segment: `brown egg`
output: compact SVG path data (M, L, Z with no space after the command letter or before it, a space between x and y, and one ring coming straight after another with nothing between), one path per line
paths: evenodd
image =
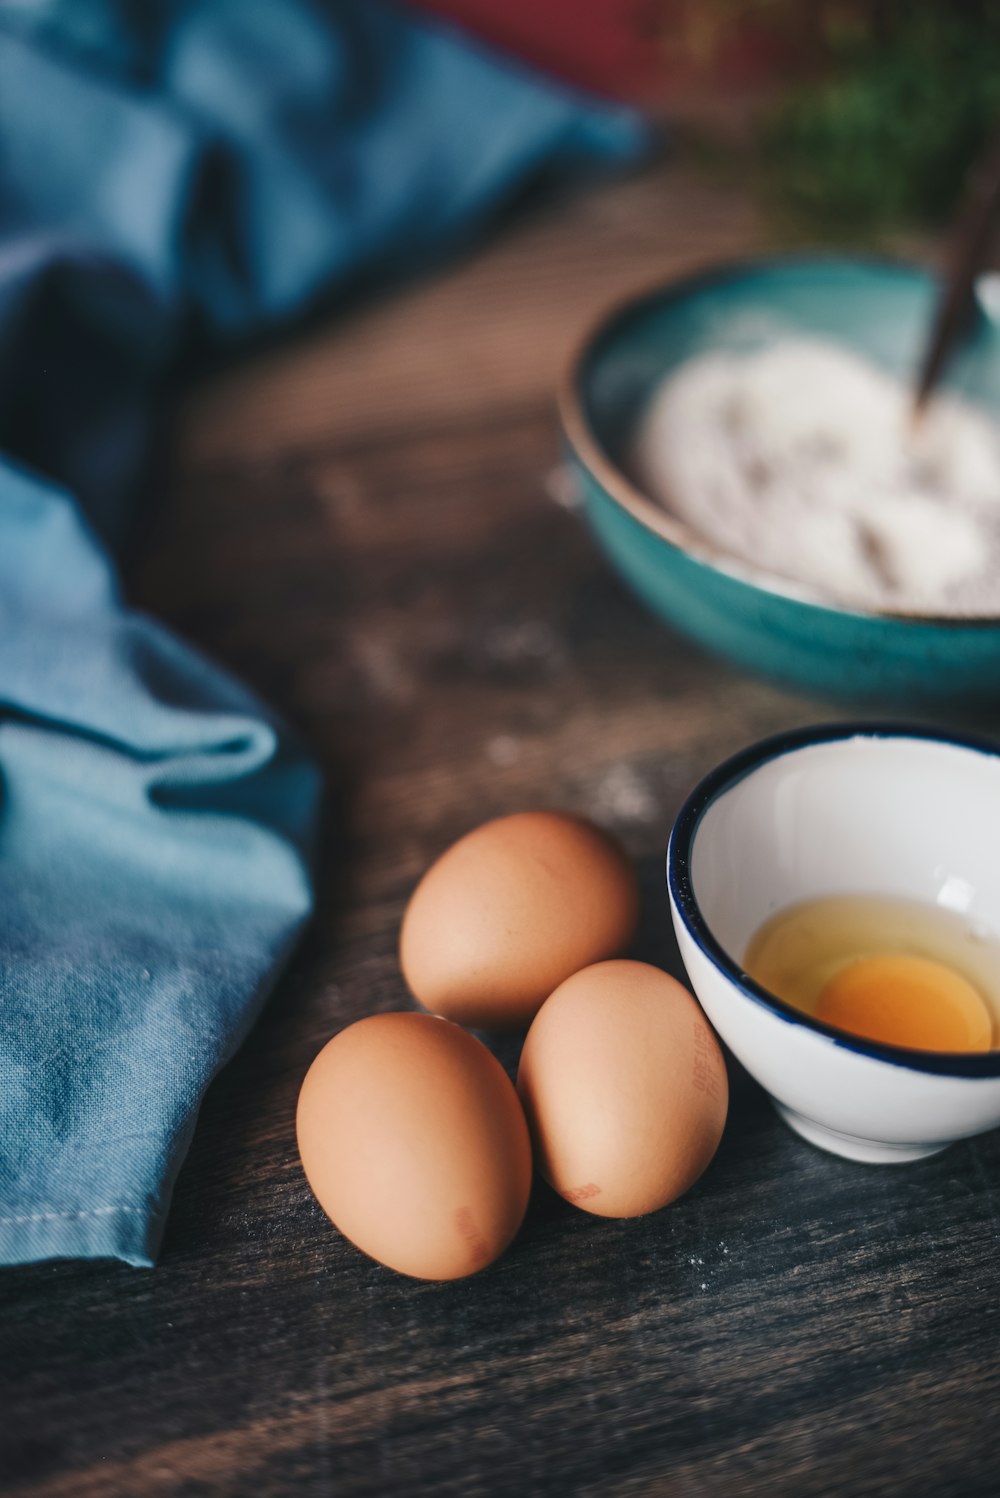
M508 1029L526 1026L555 987L577 969L623 951L633 936L638 916L637 879L622 850L603 831L581 819L553 812L527 812L482 824L448 849L427 871L411 898L403 920L399 955L404 976L418 1002L431 1011L473 1027Z
M561 1196L592 1213L608 1217L630 1217L656 1210L683 1194L705 1170L718 1147L727 1115L728 1083L723 1055L703 1012L688 991L666 973L643 963L620 960L594 965L568 978L544 1004L526 1036L517 1084L532 1132L538 1168Z
M296 1122L299 1150L306 1176L321 1206L345 1237L387 1267L417 1278L445 1280L472 1274L493 1261L512 1240L524 1216L531 1186L531 1149L526 1123L517 1095L503 1068L481 1042L445 1019L410 1012L373 1015L346 1028L327 1044L312 1063L300 1090Z

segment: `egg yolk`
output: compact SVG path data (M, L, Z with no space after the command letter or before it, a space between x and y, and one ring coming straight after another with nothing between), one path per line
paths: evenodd
M993 1040L990 1014L976 989L958 973L930 959L904 954L888 954L858 959L838 971L822 988L815 1012L817 1018L831 1025L877 1041L924 1050L959 1051L981 1051L989 1049Z

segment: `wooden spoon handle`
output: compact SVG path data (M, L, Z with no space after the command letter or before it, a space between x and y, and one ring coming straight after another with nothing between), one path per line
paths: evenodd
M968 198L953 242L947 274L941 292L915 391L914 414L920 414L959 341L968 331L974 306L975 281L987 258L996 214L1000 203L1000 142L997 142L975 169Z

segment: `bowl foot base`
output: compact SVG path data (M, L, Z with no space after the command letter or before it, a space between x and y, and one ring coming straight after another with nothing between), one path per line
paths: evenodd
M813 1145L846 1158L865 1163L880 1164L900 1164L912 1162L938 1153L947 1144L915 1145L902 1145L875 1141L840 1132L818 1123L772 1099L779 1116L797 1133Z

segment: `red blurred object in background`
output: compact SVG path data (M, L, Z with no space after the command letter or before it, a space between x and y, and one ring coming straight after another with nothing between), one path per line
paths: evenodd
M410 4L440 17L570 82L619 98L683 112L685 103L700 96L736 90L747 93L766 85L777 73L796 72L810 50L808 24L775 26L768 7L720 5L711 0L407 0Z
M615 96L629 98L654 96L662 88L663 76L657 29L663 7L653 0L409 0L418 7L453 22L492 43L570 81Z

